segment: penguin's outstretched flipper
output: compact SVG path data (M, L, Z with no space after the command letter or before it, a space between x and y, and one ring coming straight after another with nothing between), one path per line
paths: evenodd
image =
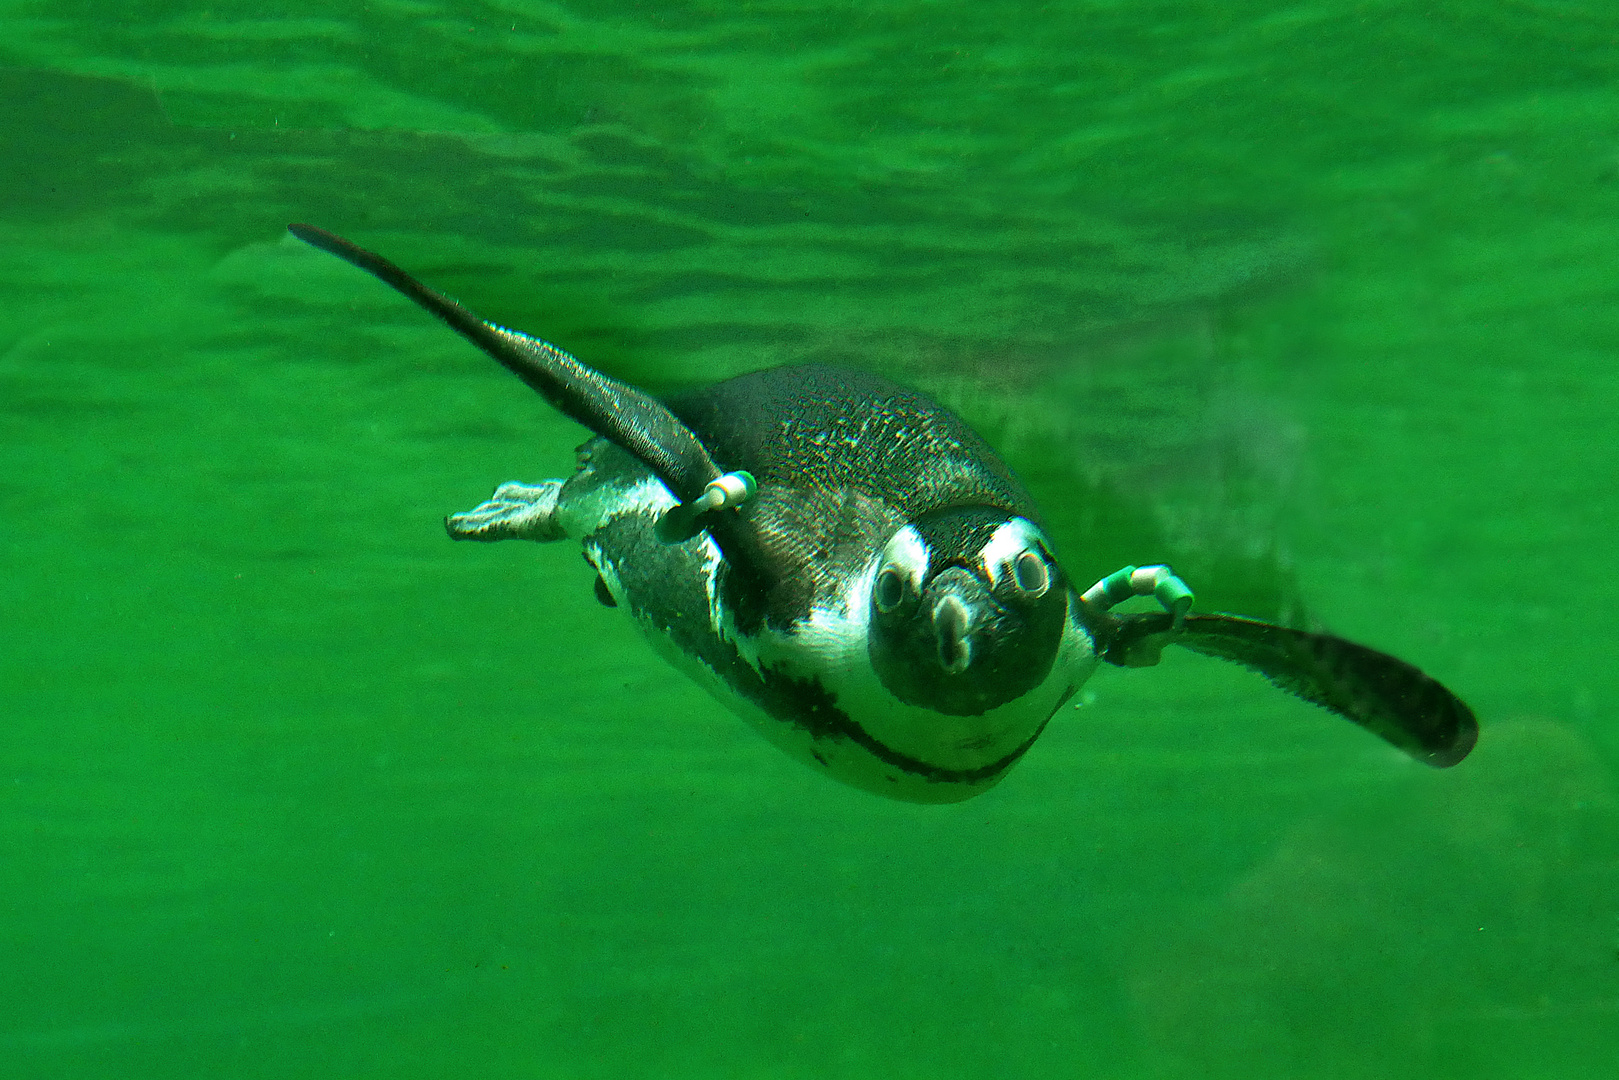
M388 260L328 231L305 224L289 224L292 235L369 273L434 314L533 388L558 410L633 454L658 476L683 503L699 499L707 486L723 474L697 436L658 400L633 387L599 373L549 342L486 321L454 300L422 284Z
M704 529L709 530L734 566L754 583L767 587L779 577L756 532L731 511L753 495L754 481L750 475L722 472L699 437L661 402L637 388L605 376L547 341L486 321L456 301L426 286L385 258L319 227L294 223L287 227L295 237L370 273L449 325L543 396L554 408L632 454L660 479L681 502L660 534L670 542L687 539ZM458 529L455 518L446 523L453 537L467 539L498 539L515 534L503 520L490 529Z
M1240 664L1260 674L1281 689L1346 717L1422 762L1442 769L1457 764L1472 750L1479 732L1473 710L1444 686L1414 666L1392 656L1334 636L1308 632L1232 615L1187 615L1177 628L1172 612L1117 615L1102 658L1121 666L1149 666L1155 663L1164 645L1173 644Z

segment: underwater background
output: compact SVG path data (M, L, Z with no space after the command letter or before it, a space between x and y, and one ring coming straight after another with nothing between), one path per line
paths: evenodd
M1619 1059L1619 673L1615 661L1619 512L1619 9L1597 0L854 3L6 0L0 7L0 1077L1610 1078ZM566 475L583 432L405 299L285 234L287 221L311 221L380 251L489 317L550 338L611 373L662 392L784 362L820 360L875 370L938 395L999 446L1044 506L1067 570L1082 585L1126 563L1174 562L1201 605L1328 629L1418 663L1473 704L1483 735L1468 761L1438 772L1236 668L1183 653L1148 671L1103 670L997 789L959 806L906 806L842 787L793 763L657 659L626 618L592 599L590 571L567 545L451 545L439 522L507 481Z

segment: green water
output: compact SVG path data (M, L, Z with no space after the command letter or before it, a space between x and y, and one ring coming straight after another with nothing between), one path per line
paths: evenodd
M1597 0L977 4L283 2L8 0L0 26L0 1077L1445 1078L1609 1078L1619 1057L1619 761L1613 619L1619 503L1619 13ZM924 387L962 410L1031 482L1075 578L1172 558L1209 606L1319 624L1422 664L1474 704L1484 735L1469 761L1437 773L1241 672L1188 653L1146 672L1104 671L997 790L957 807L889 804L802 770L662 665L564 547L450 545L438 522L506 481L566 474L582 432L383 286L283 235L292 219L352 234L479 309L659 391L792 360L851 362Z

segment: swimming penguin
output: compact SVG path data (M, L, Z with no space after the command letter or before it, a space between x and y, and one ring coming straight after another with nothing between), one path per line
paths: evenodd
M1031 497L991 448L948 409L882 378L817 365L759 371L662 401L595 371L548 342L487 322L375 254L316 227L294 224L293 235L372 274L450 325L591 432L571 476L535 484L505 483L483 505L445 520L450 536L466 540L576 540L596 573L595 594L605 605L626 608L659 651L792 756L844 783L895 799L927 803L962 801L995 786L1100 664L1153 666L1167 643L1243 664L1292 694L1343 715L1426 764L1445 768L1465 758L1478 737L1474 713L1443 685L1401 660L1345 640L1226 614L1192 614L1193 592L1166 566L1126 567L1081 591L1067 578ZM1111 609L1132 596L1156 596L1163 611L1124 614Z

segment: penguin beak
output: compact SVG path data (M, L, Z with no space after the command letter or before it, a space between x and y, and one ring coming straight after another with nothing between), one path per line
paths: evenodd
M960 567L950 567L938 574L929 590L931 603L930 614L937 644L937 660L947 673L957 675L964 673L972 663L974 636L986 613L985 607L991 600L987 590L971 573Z

